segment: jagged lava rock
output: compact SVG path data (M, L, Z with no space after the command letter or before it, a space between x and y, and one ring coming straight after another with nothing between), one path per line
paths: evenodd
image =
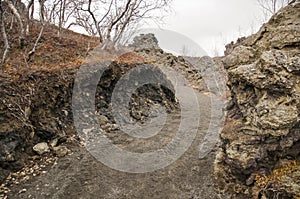
M153 33L150 33L146 34L142 34L138 36L134 37L133 42L130 46L131 47L135 49L135 50L140 49L158 49L160 48L158 44L158 40L157 39Z
M300 32L300 1L293 1L286 7L282 9L276 14L255 34L243 40L240 44L229 50L229 54L222 61L227 72L229 88L231 92L231 100L224 129L221 135L221 148L215 163L215 172L218 184L223 193L230 193L232 198L246 198L259 196L271 198L278 193L283 198L300 197L300 190L291 188L300 180L299 169L290 175L295 177L283 182L278 181L278 188L271 185L265 191L257 189L257 184L255 180L255 176L272 174L273 170L280 167L283 160L300 160L300 154Z

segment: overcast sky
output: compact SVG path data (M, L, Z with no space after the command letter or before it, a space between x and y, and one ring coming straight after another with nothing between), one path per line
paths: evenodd
M256 0L173 0L173 4L172 6L174 12L165 18L165 24L162 28L174 31L187 36L199 45L206 51L208 55L214 56L216 49L221 56L224 49L224 45L228 43L232 40L236 40L240 36L248 35L252 32L257 32L262 23L262 13L260 8L258 5ZM146 26L149 27L158 27L152 24Z

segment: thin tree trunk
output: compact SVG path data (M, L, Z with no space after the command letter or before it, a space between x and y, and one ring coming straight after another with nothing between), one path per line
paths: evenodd
M111 33L114 26L124 17L126 13L130 8L130 4L132 0L128 0L124 9L122 13L114 20L112 22L109 27L107 31L106 38L107 41L108 39L108 42L112 42L110 41L111 39Z
M28 58L27 61L31 61L30 60L32 56L35 52L39 42L43 34L45 25L44 24L43 22L42 27L39 34L38 38L36 40L34 45L32 49L28 54Z
M130 8L129 14L127 15L126 19L122 25L121 29L119 33L116 32L112 42L112 46L115 47L117 44L119 40L120 40L124 33L131 20L131 18L133 14L135 7L137 3L137 0L134 0L134 1L131 7Z
M276 7L277 3L277 0L274 0L273 5L273 14L277 13L276 12L276 9L277 5Z
M34 45L32 49L28 54L28 58L27 61L31 61L30 60L32 56L35 52L41 38L44 32L45 25L44 10L45 12L44 7L44 0L39 0L40 6L40 19L42 27L39 34L38 38L36 40Z
M34 11L35 5L34 0L33 1L33 5L32 3L31 9L30 18L31 20L34 19Z
M61 5L59 13L59 22L58 33L58 37L61 38L61 34L62 28L65 18L66 2L66 0L61 0Z
M26 15L26 21L27 19L26 24L26 35L28 35L30 31L30 19L31 21L30 15L30 11L31 7L33 9L34 4L34 0L30 0L30 2L28 4L26 12L27 12Z
M7 55L8 52L10 47L9 44L6 32L3 16L2 1L0 0L0 20L1 32L4 42L4 50L1 61L2 64L5 63L5 62Z
M14 23L15 19L14 21L14 15L12 15L11 18L11 22L9 30L12 30L14 27Z
M20 15L18 11L15 6L14 6L10 0L4 0L8 5L8 6L13 13L17 19L19 23L20 32L19 39L19 44L21 48L24 46L25 36L23 23Z
M100 38L100 43L103 43L103 38L101 30L98 22L97 21L96 17L92 11L91 8L92 0L89 0L87 12L89 13L92 18L97 30L98 34Z

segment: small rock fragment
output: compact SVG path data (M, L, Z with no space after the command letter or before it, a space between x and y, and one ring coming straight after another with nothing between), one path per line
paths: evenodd
M26 192L27 190L28 189L23 189L19 191L19 194L22 193Z
M49 143L50 147L52 147L52 148L57 146L58 142L58 138L56 138Z
M65 146L59 146L57 147L53 147L53 150L54 152L58 157L62 157L68 154L68 148Z
M108 123L109 121L107 117L102 115L100 115L99 118L99 122L101 126L102 126Z
M49 152L49 147L47 143L43 142L41 143L36 144L33 148L33 150L39 154L40 155L44 154L45 153Z

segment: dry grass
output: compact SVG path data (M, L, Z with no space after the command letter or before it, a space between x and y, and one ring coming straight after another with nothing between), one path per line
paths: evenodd
M263 176L257 175L255 179L258 187L265 188L271 184L275 184L279 182L287 175L291 174L291 173L296 171L299 169L296 161L293 161L289 163L284 167L278 169L274 169L272 173L268 176L264 175Z
M18 33L14 30L9 30L9 37L11 48L8 55L6 63L2 67L5 73L21 74L27 71L60 71L66 69L77 69L81 64L104 61L114 61L118 63L125 63L129 64L136 63L152 63L153 61L145 58L138 54L127 49L118 51L110 50L101 50L101 47L99 43L99 38L88 36L64 29L60 39L57 35L58 28L53 25L47 25L45 28L44 33L40 41L36 51L28 62L28 54L31 50L39 33L41 27L38 21L36 21L32 24L30 33L26 38L26 43L23 49L19 48L18 43ZM92 50L94 50L97 56L91 56L87 57ZM4 42L0 39L0 44ZM2 54L2 49L0 49L0 54Z
M298 163L297 165L297 161L289 161L289 162L279 168L273 170L270 175L257 175L255 179L256 183L255 182L254 192L256 196L255 198L260 198L257 196L261 195L265 197L270 197L268 196L273 195L273 198L283 198L288 196L284 196L287 189L291 189L290 191L294 192L296 188L296 184L292 184L298 182L293 182L294 176L299 176L300 169ZM294 195L293 198L298 198L299 196ZM298 195L299 193L299 188L298 190Z
M30 34L26 38L26 43L23 49L19 48L18 43L17 37L18 33L12 30L8 30L9 38L11 48L8 55L6 63L4 65L4 72L12 72L28 70L54 70L59 68L79 66L83 61L89 51L99 44L98 39L99 38L91 37L68 30L63 30L61 38L57 37L57 27L53 25L46 25L44 33L40 41L35 54L28 61L28 54L32 48L39 33L41 27L38 22L34 22L31 28ZM0 38L0 43L4 43L3 42ZM2 55L2 50L0 52Z

